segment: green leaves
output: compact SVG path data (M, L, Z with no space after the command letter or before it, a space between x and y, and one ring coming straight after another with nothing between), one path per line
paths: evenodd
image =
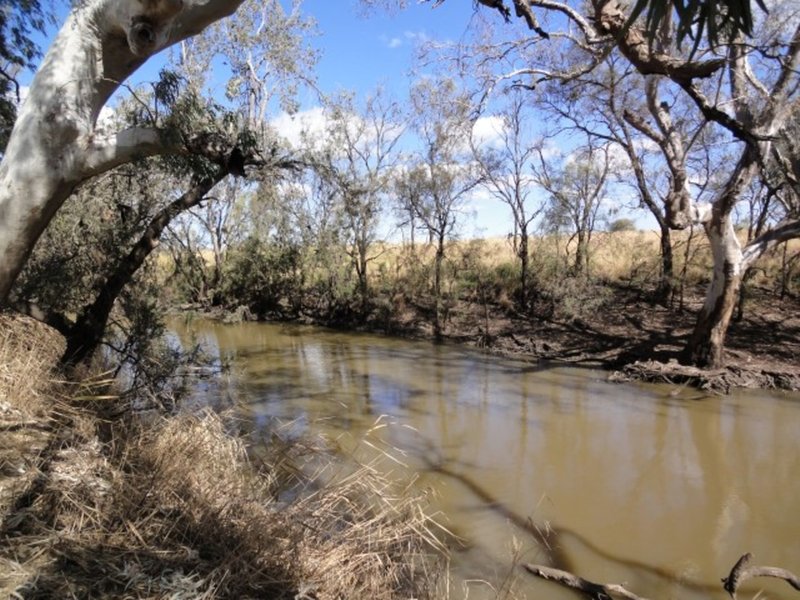
M705 35L710 46L715 47L722 41L730 40L740 32L748 36L752 35L754 22L752 9L750 0L637 0L626 25L626 29L644 13L647 36L651 43L656 39L659 29L674 10L678 17L676 32L678 44L682 44L687 37L693 41L693 54ZM754 0L763 12L768 12L763 0Z

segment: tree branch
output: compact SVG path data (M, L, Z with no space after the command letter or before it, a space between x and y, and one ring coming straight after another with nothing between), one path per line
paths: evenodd
M106 137L96 137L91 139L85 154L82 178L92 177L138 158L142 158L162 154L171 154L177 152L177 148L172 148L170 152L163 140L162 131L154 128L148 128L134 127L117 132Z
M183 10L176 19L171 31L167 45L171 45L198 34L211 24L234 13L245 0L185 0Z
M622 6L613 0L594 0L595 10L595 20L600 31L609 34L615 38L621 51L643 75L659 74L667 76L676 81L710 77L725 65L726 59L720 58L703 61L694 61L674 57L662 52L653 51L645 33L641 28L633 25L626 28L627 18Z
M546 580L555 582L563 586L579 591L596 600L609 600L613 597L623 598L627 600L644 600L646 599L631 592L621 585L613 584L599 584L582 578L569 572L554 568L540 565L527 564L523 567L533 575ZM765 566L748 566L753 555L747 553L738 560L727 577L722 579L724 589L736 600L736 594L741 584L750 579L761 577L770 577L784 580L796 590L800 591L800 579L793 573L785 569Z
M659 145L665 143L665 139L664 136L650 126L641 116L626 109L624 109L622 114L623 120L635 129Z
M543 579L556 582L564 586L581 592L597 600L608 600L613 597L619 597L629 600L647 600L631 592L621 585L615 584L599 584L585 579L563 570L539 565L526 564L525 569L531 574Z
M800 221L793 220L782 224L765 232L747 244L742 252L743 256L743 267L747 268L767 251L783 242L800 237Z
M549 39L550 35L540 27L537 19L530 7L528 0L514 0L515 11L518 18L523 18L530 29L538 34L545 39Z
M676 82L692 99L707 119L718 123L731 132L736 138L757 148L760 141L768 141L768 138L755 134L747 129L743 124L715 106L711 105L705 96L691 80L676 80Z
M759 577L770 577L784 580L796 590L800 591L800 579L793 573L785 569L775 567L761 566L748 566L752 557L752 553L745 553L737 562L732 569L728 577L722 579L723 586L733 599L736 600L736 594L739 586L747 580Z

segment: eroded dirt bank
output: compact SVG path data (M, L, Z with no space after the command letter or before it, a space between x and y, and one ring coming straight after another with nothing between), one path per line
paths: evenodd
M732 323L726 340L726 368L714 371L701 370L679 364L678 358L694 325L695 317L702 303L702 290L698 288L684 303L683 309L669 308L647 301L638 290L616 289L602 309L583 317L565 319L528 316L494 305L461 304L450 312L446 324L444 341L477 347L494 354L536 360L592 365L608 370L610 378L617 381L637 380L693 386L717 393L725 393L734 387L800 391L800 301L790 298L779 301L771 294L752 291L741 320ZM431 327L419 312L409 311L390 333L422 339L433 339ZM369 328L380 330L380 325Z

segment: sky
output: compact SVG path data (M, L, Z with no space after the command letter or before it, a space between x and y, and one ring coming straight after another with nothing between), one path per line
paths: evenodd
M475 9L473 2L466 0L448 0L435 7L432 1L409 0L404 10L373 9L367 16L357 0L304 0L302 11L317 22L318 35L310 41L320 54L316 72L317 88L325 94L351 90L359 96L366 95L380 87L399 100L405 100L409 88L419 73L412 73L419 44L428 41L453 42L465 36ZM465 237L504 236L511 230L512 222L508 209L485 193L476 192L466 209L461 232ZM167 59L168 51L162 51L137 71L127 83L131 85L155 80ZM302 90L299 97L301 113L319 111L319 99L316 90ZM289 123L287 115L275 117L284 124ZM66 13L66 2L60 12L62 23ZM41 44L45 49L50 41L43 38ZM281 0L288 9L291 0Z
M434 10L431 2L420 4L412 0L406 10L389 12L376 9L366 18L354 0L305 0L305 10L316 19L321 35L316 41L323 53L318 68L319 85L322 90L351 89L365 93L381 84L390 91L401 93L408 89L409 72L412 68L415 46L426 39L451 40L462 36L472 10L464 0L448 0Z

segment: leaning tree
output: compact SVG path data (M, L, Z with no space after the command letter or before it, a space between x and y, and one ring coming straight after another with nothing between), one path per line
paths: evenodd
M11 288L39 236L67 197L85 181L116 166L147 155L187 152L187 145L204 146L214 141L201 135L191 140L170 138L155 128L134 127L114 132L105 131L97 125L100 111L114 92L149 57L165 47L197 34L210 24L234 12L243 0L86 0L75 4L66 22L53 42L31 84L27 98L20 110L0 166L0 304L6 303Z

